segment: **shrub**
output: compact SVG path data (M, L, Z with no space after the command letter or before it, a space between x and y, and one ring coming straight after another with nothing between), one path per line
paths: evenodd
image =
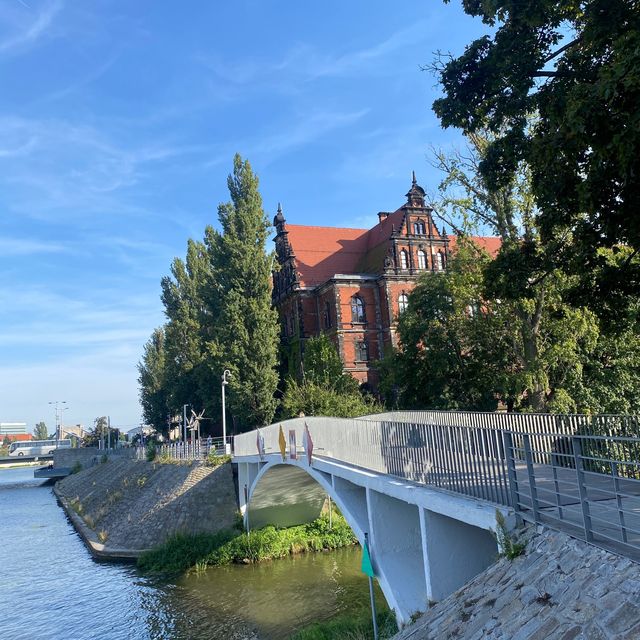
M154 442L149 442L146 446L145 454L146 456L146 460L150 462L154 461L156 457L156 446Z
M71 469L71 474L75 474L82 470L82 464L78 461L77 460Z

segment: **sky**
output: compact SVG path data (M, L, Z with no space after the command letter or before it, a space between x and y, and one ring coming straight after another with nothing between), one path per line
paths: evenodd
M228 200L226 181L236 151L249 160L258 176L265 209L271 219L280 201L289 223L368 228L377 222L377 212L397 209L410 186L412 170L426 191L435 191L440 177L428 163L428 148L460 146L459 132L442 129L430 106L439 93L435 77L423 69L438 50L459 55L470 41L483 33L483 25L463 14L459 2L355 0L314 3L259 0L170 2L117 0L0 0L0 422L46 422L53 432L55 401L66 401L63 423L91 426L95 417L110 414L112 425L127 429L138 426L142 418L138 401L137 364L152 330L164 322L159 285L174 257L184 257L188 238L200 239L207 224L217 225L217 205Z

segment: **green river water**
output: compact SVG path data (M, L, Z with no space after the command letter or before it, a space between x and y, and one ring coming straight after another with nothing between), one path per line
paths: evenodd
M59 507L50 487L33 478L33 468L0 469L0 538L4 550L0 583L1 640L170 639L258 639L271 640L289 637L295 631L311 623L369 607L368 581L360 571L360 548L348 548L329 553L306 554L258 565L211 568L204 573L171 580L150 578L139 573L134 566L94 561ZM379 606L384 606L382 596L378 591Z

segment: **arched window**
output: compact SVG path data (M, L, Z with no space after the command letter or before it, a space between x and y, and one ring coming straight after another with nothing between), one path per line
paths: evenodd
M422 250L418 250L417 254L418 266L419 269L423 270L427 268L426 259L426 255L424 251Z
M357 294L351 298L351 302L352 322L361 323L365 322L365 309L363 301Z
M426 229L424 221L420 220L419 220L414 223L413 228L414 226L414 234L417 235L425 235L426 231Z
M400 251L400 268L403 269L408 269L408 255L407 253L404 249Z
M399 297L398 302L399 312L400 314L404 312L408 307L408 297L405 293L401 293Z
M436 270L444 270L444 258L442 253L437 251L436 256Z
M368 349L366 341L356 341L355 346L355 357L356 361L368 361Z

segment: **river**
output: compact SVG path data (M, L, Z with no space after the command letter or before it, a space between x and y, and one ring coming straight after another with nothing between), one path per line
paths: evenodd
M33 468L0 469L0 639L5 640L117 640L124 639L229 640L255 638L273 640L289 637L294 631L311 623L369 606L367 578L360 572L360 549L352 548L329 553L307 554L258 565L212 568L201 574L171 580L151 578L140 573L131 565L94 561L56 501L50 486L33 478ZM379 604L384 607L379 591Z

